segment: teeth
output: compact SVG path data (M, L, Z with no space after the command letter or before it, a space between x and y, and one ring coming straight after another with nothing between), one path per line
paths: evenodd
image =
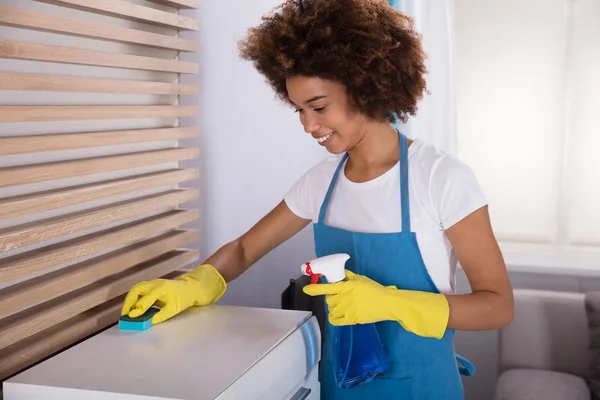
M331 137L333 133L331 133L323 137L317 139L317 140L319 143L323 143L325 141L330 137Z

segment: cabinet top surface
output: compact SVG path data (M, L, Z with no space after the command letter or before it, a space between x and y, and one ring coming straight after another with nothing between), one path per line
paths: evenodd
M170 399L214 399L254 364L310 317L310 312L212 305L207 307L194 307L163 323L141 332L120 330L115 326L6 381L7 384L25 384L33 388L41 386L47 387L96 391L107 393Z

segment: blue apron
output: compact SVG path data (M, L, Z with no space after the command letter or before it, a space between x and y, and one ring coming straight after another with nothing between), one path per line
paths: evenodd
M475 368L469 361L455 354L454 345L455 330L447 329L442 339L424 338L405 330L397 321L384 321L376 324L387 354L390 368L386 374L367 384L348 389L340 389L335 382L332 363L332 325L326 322L324 350L320 368L321 398L325 400L344 400L361 399L366 396L370 399L436 400L456 400L465 398L460 374L471 376ZM365 275L385 286L392 285L402 289L439 293L424 264L415 235L410 228L409 186L408 175L408 141L405 135L400 134L400 176L402 231L393 233L370 233L354 232L325 225L325 217L330 200L341 169L348 155L344 155L335 172L320 210L318 222L313 226L315 239L316 255L320 257L335 253L346 253L350 255L346 268L358 274ZM457 359L464 365L459 367Z

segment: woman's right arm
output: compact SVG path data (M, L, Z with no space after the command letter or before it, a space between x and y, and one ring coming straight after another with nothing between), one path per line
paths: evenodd
M293 236L308 225L310 221L297 216L286 206L285 201L281 201L277 206L259 221L249 230L239 238L226 244L205 260L205 263L214 266L227 282L234 280L251 266L272 250Z
M212 255L200 266L172 280L164 279L157 279L147 282L142 282L134 286L128 293L123 304L121 315L128 315L133 318L138 317L147 311L152 305L161 304L161 310L152 317L152 324L160 323L174 316L193 305L201 306L210 304L218 300L224 293L226 289L226 283L236 278L271 250L291 237L305 227L311 221L297 217L282 201L270 212L241 237L225 245Z

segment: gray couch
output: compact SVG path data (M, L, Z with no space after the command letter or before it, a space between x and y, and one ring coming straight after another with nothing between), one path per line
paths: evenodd
M591 400L591 395L586 381L589 358L588 350L589 338L583 293L576 293L530 290L515 290L515 315L512 323L500 332L500 371L494 400Z

